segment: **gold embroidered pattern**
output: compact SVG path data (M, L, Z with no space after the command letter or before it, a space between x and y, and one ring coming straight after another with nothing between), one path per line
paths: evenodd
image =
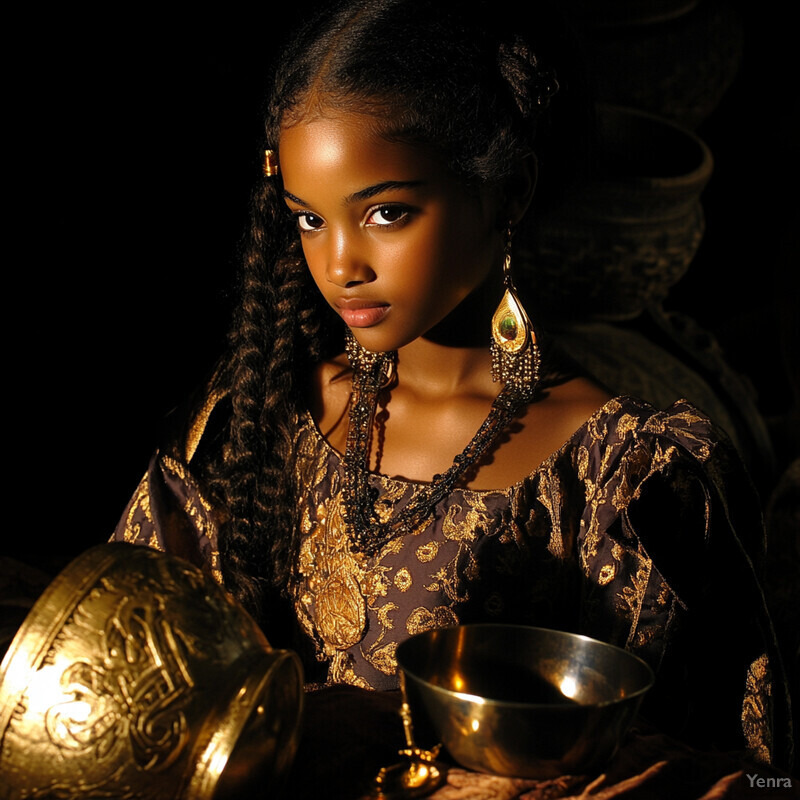
M578 478L582 481L587 479L588 475L589 459L589 454L588 449L584 446L580 446L577 451L576 464L576 470Z
M317 630L327 656L332 656L336 650L344 650L358 643L363 636L366 620L365 602L359 579L364 577L357 561L348 548L345 528L339 503L329 499L318 508L319 520L301 546L298 571L307 578L307 591L300 600L303 614L311 624L306 629Z
M623 588L620 596L623 602L619 607L625 617L631 620L631 627L626 646L630 646L636 633L639 616L652 569L652 563L648 559L640 558L636 573L630 577L630 585Z
M771 763L771 754L773 746L771 729L769 722L772 710L772 679L767 654L763 654L750 665L748 670L742 712L742 723L748 749L754 759L763 763Z
M173 479L178 488L176 499L182 502L184 516L196 533L198 540L207 540L208 569L215 580L222 586L223 582L217 546L218 527L214 517L214 509L184 464L166 454L159 454L155 462L157 466L155 476L147 473L140 482L121 522L112 538L134 544L144 544L155 549L164 550L164 539L157 527L151 506L150 480Z
M383 647L374 651L368 655L368 659L372 666L384 674L392 676L397 672L397 663L395 653L398 642L391 642Z
M354 666L352 655L346 652L338 651L332 657L329 670L329 677L328 682L332 684L347 684L359 687L365 689L374 689L366 679L356 673Z
M377 609L377 616L381 629L381 633L377 640L365 650L361 647L361 653L367 662L371 664L374 668L387 675L395 675L397 668L395 653L397 642L391 642L387 645L380 647L385 637L394 627L390 614L399 609L395 603L389 603Z
M150 505L149 483L148 474L144 474L130 503L122 536L123 540L130 543L136 542L140 537L142 525L138 518L143 516L145 521L152 525L153 521Z
M390 568L382 565L377 565L374 569L365 572L362 581L363 592L365 596L371 599L373 604L376 599L380 597L386 597L390 584L390 580L389 576Z
M415 609L408 618L406 626L408 633L412 635L434 629L450 627L458 625L459 621L457 616L451 608L445 606L442 606L431 609L423 607Z
M187 488L183 511L201 537L206 537L212 546L210 562L211 574L219 584L223 585L223 579L219 561L219 554L216 546L218 532L218 528L213 515L213 507L197 485L194 479L182 463L165 454L160 459L162 468L178 478Z
M616 570L613 564L607 564L602 567L599 574L598 581L599 585L604 586L614 579Z
M436 558L439 547L439 543L432 541L419 546L416 550L416 555L419 561L425 563L432 561Z
M406 592L413 584L413 580L411 574L407 568L404 567L399 570L395 576L394 581L395 586L402 592Z

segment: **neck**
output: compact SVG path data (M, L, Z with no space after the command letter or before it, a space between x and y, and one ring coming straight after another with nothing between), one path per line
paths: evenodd
M424 336L410 343L398 351L398 380L401 385L414 391L434 397L465 393L496 395L499 387L491 382L490 371L491 358L489 350L491 316L502 295L502 287L493 271L489 278L458 305L451 313Z
M496 394L499 388L491 383L490 370L491 357L488 347L449 346L421 337L398 351L397 372L398 383L403 389L428 398L442 398L461 393L468 394Z

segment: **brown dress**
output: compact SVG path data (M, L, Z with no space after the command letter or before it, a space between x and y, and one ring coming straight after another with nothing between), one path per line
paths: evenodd
M342 457L325 441L308 414L298 421L296 478L300 489L302 542L292 594L304 649L314 654L305 664L309 681L382 690L397 688L396 646L409 636L428 629L470 622L503 621L576 631L627 648L647 661L658 675L643 712L667 733L729 749L745 749L759 760L786 759L789 746L788 712L777 652L753 565L764 544L758 504L734 450L701 412L682 400L664 412L629 397L610 399L563 446L512 487L492 491L454 490L413 534L391 540L373 557L353 552L342 519ZM200 565L220 580L215 509L187 467L193 447L187 450L157 453L117 528L114 538L167 550ZM420 485L373 474L379 513L388 515L409 502Z

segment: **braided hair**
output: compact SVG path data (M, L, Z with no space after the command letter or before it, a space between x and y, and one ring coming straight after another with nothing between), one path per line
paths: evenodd
M486 185L508 178L520 159L532 154L534 139L558 86L554 73L545 68L525 35L501 31L496 10L483 3L466 11L463 3L450 0L348 0L327 6L299 30L281 54L266 109L267 147L279 150L281 128L297 124L325 107L371 114L385 139L432 145L466 186ZM243 260L238 308L230 337L229 363L220 378L233 406L220 457L210 473L211 486L227 513L220 532L220 554L224 580L230 591L258 617L265 596L287 594L299 548L299 515L293 468L296 421L305 382L319 360L343 351L343 327L315 290L305 265L295 227L284 205L280 178L265 178L253 193L249 236Z

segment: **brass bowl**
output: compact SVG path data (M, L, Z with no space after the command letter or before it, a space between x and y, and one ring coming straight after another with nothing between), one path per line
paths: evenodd
M45 590L19 629L0 666L0 797L18 800L29 798L99 798L165 800L205 800L252 796L278 788L296 752L302 703L302 672L296 654L271 648L255 622L211 579L189 563L145 547L116 543L95 546L73 561Z
M397 657L418 743L430 746L432 737L443 743L455 761L471 770L513 777L548 778L566 774L587 774L601 767L612 756L655 678L652 671L642 660L621 649L584 636L546 629L511 625L476 624L430 631L412 637L397 647Z

